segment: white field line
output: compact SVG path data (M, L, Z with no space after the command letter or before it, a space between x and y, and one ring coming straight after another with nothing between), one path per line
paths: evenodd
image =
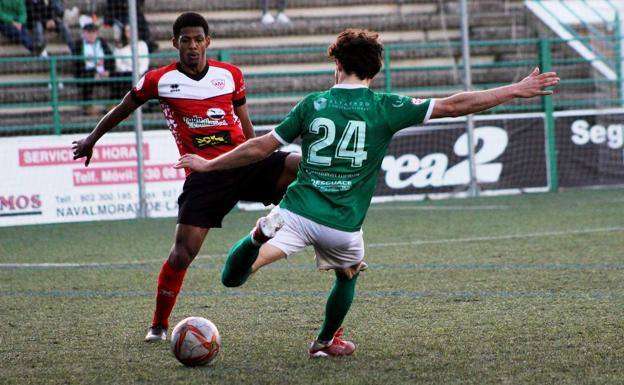
M497 236L483 237L455 238L428 240L419 240L404 242L370 243L366 247L373 248L392 246L412 245L435 244L487 241L530 238L571 235L612 232L624 232L624 227L611 227L607 228L601 228L580 230L544 232L539 233L519 234ZM120 262L82 263L78 262L68 263L0 263L0 269L39 268L45 269L64 268L79 268L117 266L137 265L163 262L164 258L160 259L155 259L136 261ZM212 255L200 255L195 259L209 259L225 257L225 254L216 254Z
M127 266L138 265L143 265L159 263L164 263L165 257L158 259L153 259L133 261L113 262L99 262L95 263L87 262L53 263L0 263L0 269L39 268L43 269L66 268L87 268L91 267L95 268L104 267ZM227 256L226 254L216 254L212 255L198 255L194 260L219 258Z
M116 262L88 263L77 262L65 263L1 263L0 268L10 269L23 268L40 268L44 269L63 268L82 268L95 267L93 268L102 267L124 266L133 265L138 265L154 263L158 261L164 261L164 258L159 260L146 260L138 261Z
M403 242L373 243L368 244L368 247L374 248L391 246L414 245L433 244L456 243L466 242L487 241L530 238L572 235L608 232L619 232L624 231L624 227L612 227L608 228L602 228L582 230L560 231L534 233L493 236L462 238L436 239L432 240L419 240Z
M422 205L424 206L402 205L389 206L385 205L378 206L371 206L370 210L413 210L434 211L438 210L443 211L462 211L485 210L502 210L509 209L512 207L505 205L483 205L465 206L457 205L453 206L449 205L444 206Z

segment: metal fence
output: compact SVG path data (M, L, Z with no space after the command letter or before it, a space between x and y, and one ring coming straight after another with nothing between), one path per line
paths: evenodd
M119 102L105 91L113 86L128 90L132 80L130 76L114 77L99 80L75 77L72 72L74 65L85 58L76 56L54 56L47 58L0 58L0 66L7 68L33 68L39 76L16 76L19 80L0 80L0 92L3 96L0 105L0 136L86 132L92 129L99 117L83 114L82 107L92 105L109 107ZM474 89L483 89L503 85L518 80L536 66L561 72L562 81L552 100L552 110L614 107L623 105L621 89L621 60L617 60L620 51L621 39L614 37L607 39L617 46L612 55L603 59L618 69L617 79L607 79L592 69L592 63L576 54L568 45L570 41L554 38L484 41L470 41L474 62L472 68ZM331 86L333 71L328 61L325 68L309 70L305 68L305 57L318 61L325 57L326 46L265 49L209 50L211 58L241 64L247 69L244 74L249 88L248 98L253 120L258 124L277 123L305 93ZM373 88L381 91L402 93L417 96L443 96L462 90L460 42L450 42L444 44L422 43L390 44L385 47L384 64L382 71L373 84ZM519 101L495 108L492 112L522 112L541 111L545 106L538 100ZM146 129L161 129L165 127L155 102L147 107L143 122ZM412 65L413 58L421 58L423 51L440 54L448 63L432 65ZM159 64L170 62L177 58L175 52L148 55L150 62ZM269 60L276 63L294 63L288 71L273 70L262 64ZM95 89L93 99L85 100L80 99L80 87L89 84ZM121 124L121 130L132 130L134 122L128 121ZM108 61L121 57L105 56Z

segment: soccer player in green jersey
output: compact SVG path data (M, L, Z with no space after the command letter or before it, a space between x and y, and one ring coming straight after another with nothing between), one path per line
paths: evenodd
M528 98L553 93L544 88L557 85L560 79L552 72L541 74L537 68L520 82L490 90L460 93L442 99L419 99L395 94L374 92L368 86L381 68L383 48L377 34L364 30L349 29L342 32L328 50L329 56L335 60L335 85L331 89L307 95L271 133L245 142L235 149L212 160L207 160L191 154L182 157L176 166L203 172L240 167L263 159L284 145L301 138L302 157L296 180L289 187L278 208L259 220L252 232L232 247L222 273L222 282L229 287L241 286L251 274L263 266L291 255L310 245L314 246L318 269L335 269L336 279L327 301L324 322L316 339L309 348L309 357L320 357L350 355L356 348L352 342L343 340L341 324L351 305L359 272L364 268L364 247L361 228L374 192L379 169L393 135L403 128L425 123L431 118L454 117L483 111L516 98Z

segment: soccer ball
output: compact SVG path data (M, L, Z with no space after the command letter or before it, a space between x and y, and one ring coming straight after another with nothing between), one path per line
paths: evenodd
M187 366L199 366L208 364L216 357L221 347L221 339L218 331L215 325L207 319L200 317L188 317L179 322L173 330L171 338L171 350L175 357L183 364Z

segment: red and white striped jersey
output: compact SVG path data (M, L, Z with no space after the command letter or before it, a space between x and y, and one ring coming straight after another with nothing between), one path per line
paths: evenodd
M231 64L208 59L206 68L202 73L195 76L184 73L178 62L147 72L130 92L135 101L142 104L151 99L159 99L167 124L175 139L181 155L190 153L199 155L207 159L211 159L234 148L246 140L239 119L234 113L234 106L245 105L245 86L241 69Z

